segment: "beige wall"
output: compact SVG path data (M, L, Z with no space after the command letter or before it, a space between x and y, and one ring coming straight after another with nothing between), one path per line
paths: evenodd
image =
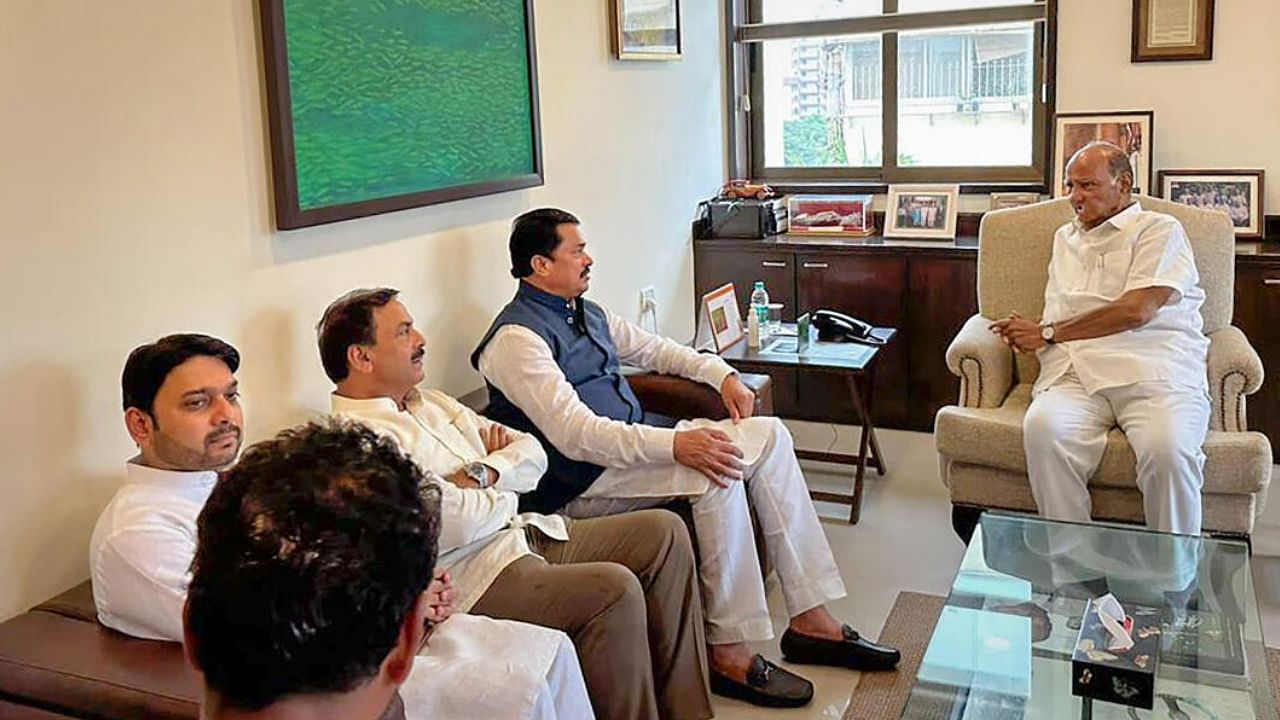
M663 331L685 338L692 334L692 283L688 228L696 200L712 192L723 176L721 37L718 3L684 2L687 54L680 63L621 63L608 58L608 2L538 0L535 10L547 184L539 188L283 234L271 230L261 76L253 0L9 0L0 4L0 236L2 249L0 383L5 399L0 435L5 468L0 484L0 619L13 614L87 576L86 546L94 520L120 481L123 462L133 451L120 419L118 373L129 348L168 332L192 330L219 334L240 347L249 439L261 438L326 406L328 388L315 354L312 325L328 300L356 285L397 285L429 338L428 381L459 394L481 384L464 358L515 285L506 270L505 232L514 214L552 203L580 213L597 263L592 297L634 317L641 285L656 286Z
M1060 0L1057 99L1057 112L1084 112L1149 109L1154 111L1153 174L1162 169L1227 168L1262 168L1269 174L1264 209L1271 214L1280 214L1280 69L1280 4L1273 0L1220 0L1216 4L1214 59L1206 62L1130 63L1132 3L1128 0Z

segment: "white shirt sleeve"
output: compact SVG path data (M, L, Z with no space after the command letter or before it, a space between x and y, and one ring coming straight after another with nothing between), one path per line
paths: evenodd
M609 328L622 363L652 371L684 377L704 383L719 391L725 379L736 371L717 355L702 353L663 337L651 333L615 314L606 310Z
M507 427L507 432L513 441L506 447L480 458L480 462L494 469L499 475L494 488L519 493L530 492L536 488L548 465L547 456L540 442L532 435ZM437 402L448 402L451 414L463 416L465 426L483 432L498 424L478 414L453 398L445 396L437 393ZM477 437L478 447L483 447L483 440Z
M624 468L647 463L672 463L675 431L638 424L630 424L597 415L582 401L557 364L547 344L533 331L517 325L506 325L497 332L481 354L479 368L484 377L525 413L555 447L568 458L608 467Z
M1182 226L1176 219L1169 217L1141 232L1135 240L1129 269L1124 288L1124 292L1151 287L1168 287L1176 290L1165 305L1176 304L1184 293L1199 281L1190 244Z
M189 567L196 551L192 539L178 529L157 525L124 529L111 537L98 549L93 568L94 591L100 619L104 625L136 637L179 642L183 640L183 612L189 581Z
M438 550L441 554L489 537L508 526L517 513L518 496L513 493L490 488L461 488L433 474L428 474L428 482L434 482L441 490L441 522Z

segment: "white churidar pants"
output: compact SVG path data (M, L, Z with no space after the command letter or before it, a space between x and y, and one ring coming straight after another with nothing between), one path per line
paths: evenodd
M777 418L760 416L739 422L702 420L678 424L677 429L713 426L729 434L744 454L744 480L721 488L696 471L679 464L648 465L624 469L607 469L584 494L565 508L571 517L595 517L662 505L676 498L689 499L700 557L699 572L707 622L707 639L712 645L772 639L773 635L749 511L754 507L770 560L778 573L788 613L792 617L847 594L833 555L823 532L797 460L789 431Z
M1108 430L1117 425L1125 434L1137 457L1136 482L1142 493L1146 525L1158 531L1199 535L1202 517L1201 494L1205 457L1202 447L1207 431L1210 408L1209 398L1203 390L1176 388L1162 382L1143 382L1103 389L1090 396L1072 370L1034 398L1024 418L1024 443L1031 489L1041 515L1052 520L1090 522L1092 505L1086 484L1103 457Z

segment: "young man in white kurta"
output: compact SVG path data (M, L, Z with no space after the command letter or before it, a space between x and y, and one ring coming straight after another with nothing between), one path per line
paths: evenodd
M1200 309L1205 299L1186 232L1174 217L1144 210L1129 197L1130 176L1119 148L1099 143L1080 150L1068 166L1068 185L1077 217L1055 233L1042 324L1018 318L995 324L1015 348L1037 352L1041 368L1024 422L1024 440L1030 483L1041 514L1052 519L1082 522L1091 520L1091 503L1087 485L1105 450L1107 432L1116 425L1123 430L1137 457L1136 478L1143 497L1147 525L1160 531L1189 534L1200 533L1204 455L1201 448L1207 431L1209 412L1206 363L1208 340L1203 333Z
M123 379L126 426L142 453L126 464L126 480L99 517L90 540L90 569L99 621L106 626L137 638L176 642L183 641L183 611L197 539L197 517L218 480L218 471L233 462L239 449L243 419L234 372L240 360L234 348L211 337L170 336L133 351ZM435 709L470 705L478 710L475 718L501 716L546 720L593 717L573 646L563 633L533 625L455 614L437 627L402 691L408 718L436 718ZM510 676L480 703L473 693L457 693L484 662L507 656L515 646L523 651L504 661Z

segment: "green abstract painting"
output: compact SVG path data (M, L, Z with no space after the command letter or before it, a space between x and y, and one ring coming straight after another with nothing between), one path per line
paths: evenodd
M267 60L278 227L298 227L542 184L531 0L261 0Z

